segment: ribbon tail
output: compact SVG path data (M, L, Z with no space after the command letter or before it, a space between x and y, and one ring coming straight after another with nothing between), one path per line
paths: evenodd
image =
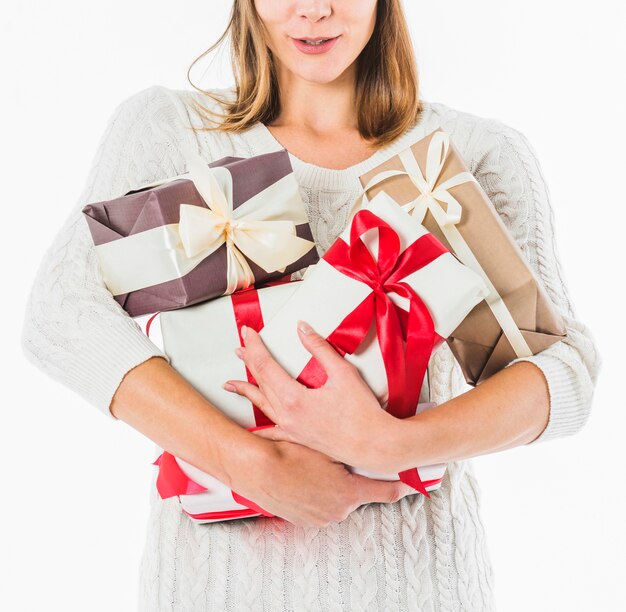
M410 469L399 472L399 479L406 484L412 487L418 491L428 498L431 498L425 486L419 475L417 468L410 468Z
M386 372L388 392L387 412L400 419L410 416L416 411L407 400L407 365L402 330L396 307L388 296L384 292L376 293L376 315L377 337L381 352L384 357L384 365Z
M240 289L246 289L254 284L255 280L253 272L244 256L232 242L227 242L227 287L224 295L231 294Z
M195 187L209 209L222 218L231 218L232 214L232 202L229 202L220 184L213 173L213 171L200 156L188 150L187 165L190 179L194 182Z
M187 495L200 493L208 490L189 478L182 470L178 464L174 456L165 450L152 465L158 465L159 469L156 485L158 491L161 498L164 499L180 495Z
M408 284L398 283L409 293L410 309L406 333L406 381L412 380L412 384L406 388L406 401L410 409L410 417L414 414L419 402L419 397L430 358L434 349L437 336L431 314L424 302L417 294L413 292Z
M428 210L428 197L420 194L416 199L406 204L401 206L405 212L415 218L419 223L423 224L424 219Z

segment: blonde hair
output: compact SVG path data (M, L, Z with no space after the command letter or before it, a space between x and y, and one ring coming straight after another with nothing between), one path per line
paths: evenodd
M210 114L221 119L216 127L193 128L202 131L242 132L257 122L269 124L279 115L281 107L276 69L273 55L265 41L264 27L256 11L253 0L234 0L228 25L218 40L208 49L194 60L187 73L188 82L197 90L223 106L226 114L214 111L194 101L201 115L208 120ZM423 108L418 96L418 73L410 35L400 0L378 0L376 22L372 36L357 59L357 73L355 87L355 95L359 133L375 148L380 148L393 141L416 123ZM235 97L230 101L195 86L189 77L190 72L197 61L221 45L230 34L231 41L230 56L235 82Z

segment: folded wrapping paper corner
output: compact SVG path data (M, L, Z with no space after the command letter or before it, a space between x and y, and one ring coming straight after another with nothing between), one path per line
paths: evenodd
M319 258L287 152L283 150L248 158L224 158L208 164L189 152L188 173L150 184L114 200L89 204L83 208L94 242L105 284L118 301L132 316L189 305L297 271L316 262Z
M341 354L354 363L362 376L386 410L398 418L405 418L414 414L427 365L432 352L488 292L481 277L458 261L443 245L418 222L410 217L385 193L381 192L355 214L348 226L281 309L265 324L260 334L269 351L290 375L311 387L320 387L327 378L320 365L301 344L295 332L297 320L305 320ZM426 494L416 469L400 473L400 479ZM373 344L380 346L377 368L360 362L361 355L371 352Z
M489 293L447 338L447 343L457 359L467 382L476 385L501 369L516 357L530 356L563 339L566 333L562 319L555 310L541 285L486 194L479 185L445 131L438 129L360 177L364 201L383 191L395 199L403 209L419 221L463 262L483 278ZM359 197L354 204L353 215L361 201Z

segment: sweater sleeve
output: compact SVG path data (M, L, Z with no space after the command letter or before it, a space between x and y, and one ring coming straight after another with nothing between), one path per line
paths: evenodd
M550 411L548 424L541 434L528 444L544 441L575 434L584 426L590 414L594 390L601 365L601 359L592 333L576 314L568 292L555 238L554 215L549 193L535 151L522 133L496 120L490 120L482 126L475 176L488 195L502 219L546 291L556 310L562 316L566 329L567 337L533 356L514 359L506 367L521 361L531 362L541 369L547 382L550 398Z
M114 299L104 284L92 239L82 209L87 203L111 199L141 185L184 172L184 146L197 146L197 140L188 126L188 117L185 107L174 91L163 87L153 86L135 94L121 103L110 118L95 155L83 193L45 252L28 297L21 339L22 347L27 359L48 375L71 389L95 406L106 416L115 419L109 408L113 395L127 372L153 356L159 356L169 361L166 355L143 334L139 326Z

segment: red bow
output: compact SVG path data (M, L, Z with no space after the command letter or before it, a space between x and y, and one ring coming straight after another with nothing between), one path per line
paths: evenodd
M398 418L406 418L415 414L423 381L431 354L437 343L443 340L435 331L432 318L425 304L409 284L402 280L448 251L431 233L424 234L400 253L400 239L392 227L369 210L359 210L352 220L349 245L343 240L337 240L322 257L325 261L344 274L369 286L373 291L340 324L326 339L341 354L354 353L365 338L372 322L376 322L377 335L385 366L388 384L388 412ZM318 361L312 358L299 376L298 381L316 388L325 382L326 375ZM415 467L399 473L400 480L412 486L424 495L429 496ZM370 229L378 229L378 256L375 260L361 238ZM409 312L397 307L389 296L392 292L409 300Z

